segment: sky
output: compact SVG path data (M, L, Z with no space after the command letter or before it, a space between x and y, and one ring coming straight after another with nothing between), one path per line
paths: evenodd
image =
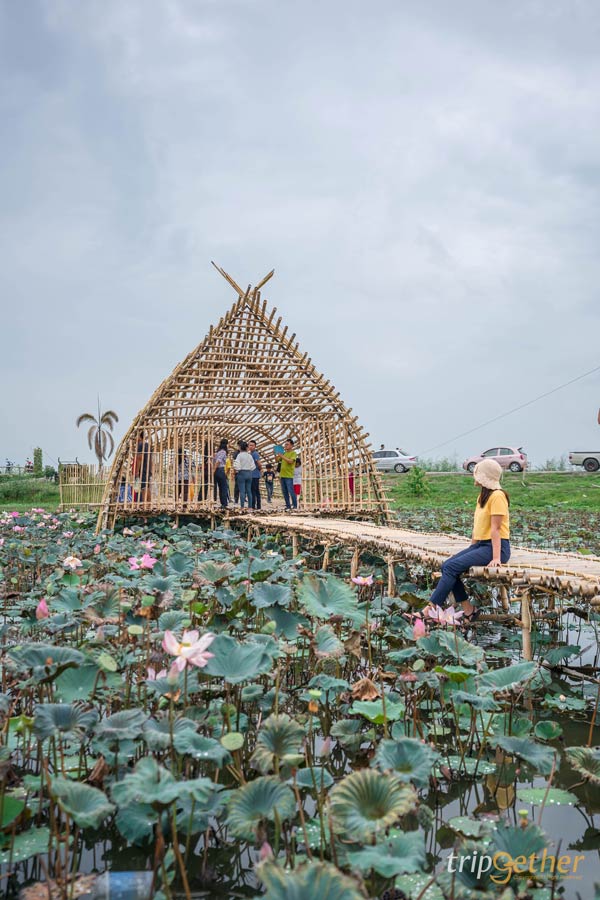
M265 295L370 433L373 445L400 446L423 456L463 457L497 445L522 446L538 465L576 449L599 449L600 371L469 435L457 436L600 365L600 5L594 0L393 0L304 0L302 4L270 0L0 0L0 293L3 309L0 336L0 457L20 463L40 444L48 464L60 459L93 459L76 416L101 404L119 413L118 438L160 383L237 298L209 262L214 259L244 287L276 268Z

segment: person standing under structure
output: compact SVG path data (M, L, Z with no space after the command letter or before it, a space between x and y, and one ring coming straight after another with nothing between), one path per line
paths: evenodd
M251 501L252 509L261 510L261 499L260 486L262 467L260 460L260 455L257 449L256 441L251 440L248 445L248 449L255 463L255 468L252 473L251 490Z
M297 497L293 489L293 480L297 455L294 449L294 440L288 437L283 446L285 452L276 454L280 464L280 479L281 487L286 509L289 511L297 509Z

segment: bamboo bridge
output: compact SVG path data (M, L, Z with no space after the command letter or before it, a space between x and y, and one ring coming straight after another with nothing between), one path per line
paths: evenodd
M584 604L594 609L600 609L600 556L513 547L509 564L493 568L477 567L464 574L498 587L502 612L481 616L480 621L490 620L513 622L522 628L524 657L531 657L530 637L533 618L557 617L556 600L563 606L565 601ZM387 563L388 593L392 596L396 595L395 564L419 566L435 572L447 558L465 547L465 538L454 534L417 532L388 525L377 525L370 522L288 514L254 514L250 513L231 516L232 521L247 527L250 533L265 531L284 532L291 535L294 555L300 551L300 539L323 547L322 568L327 569L331 549L335 546L344 546L352 550L351 575L357 575L362 551L369 551L379 556ZM534 610L534 598L543 600L543 609ZM511 611L511 601L520 603L517 611Z

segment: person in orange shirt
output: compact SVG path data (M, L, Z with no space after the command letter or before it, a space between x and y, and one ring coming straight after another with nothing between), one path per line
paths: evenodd
M476 466L473 473L475 484L481 488L475 510L471 545L448 559L442 564L442 576L430 599L430 604L440 607L444 606L449 593L453 593L455 602L461 603L465 621L472 621L477 617L478 611L470 601L460 576L474 566L496 567L508 562L510 555L510 523L508 494L501 488L500 481L502 469L495 460L486 458L480 461Z

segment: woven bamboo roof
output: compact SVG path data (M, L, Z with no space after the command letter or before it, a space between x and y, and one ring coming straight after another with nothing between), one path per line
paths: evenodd
M193 513L214 509L212 460L222 438L229 440L229 451L235 450L239 440L256 440L263 465L275 462L274 447L292 436L302 462L302 492L299 504L304 511L317 510L336 514L387 519L389 513L379 474L375 470L367 435L333 386L316 368L277 315L260 293L274 273L270 272L260 283L243 291L223 269L216 267L236 292L238 299L195 349L166 377L134 420L116 451L98 520L101 527L112 527L116 518L134 514Z

